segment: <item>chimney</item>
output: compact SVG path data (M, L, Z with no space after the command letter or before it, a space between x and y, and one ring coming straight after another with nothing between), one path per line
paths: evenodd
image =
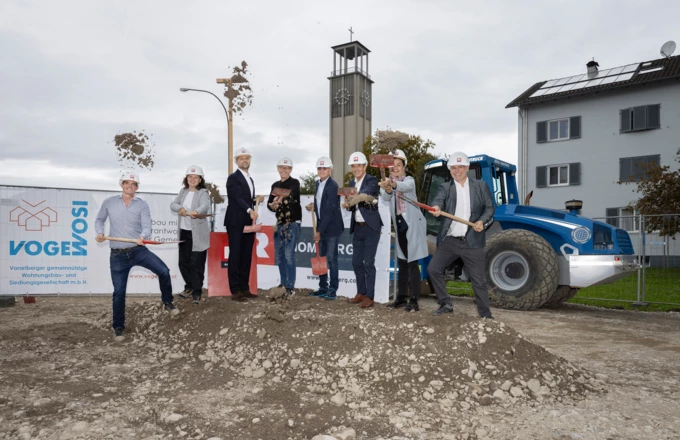
M587 73L589 78L593 78L593 77L597 76L598 69L599 65L596 61L592 60L586 64L587 68Z

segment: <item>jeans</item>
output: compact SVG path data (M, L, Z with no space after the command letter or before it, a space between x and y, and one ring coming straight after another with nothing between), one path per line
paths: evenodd
M327 258L328 274L319 276L319 290L326 291L330 289L332 291L337 292L339 286L338 257L338 247L339 237L326 237L322 235L318 244L319 248L319 255ZM330 287L328 284L328 279L330 275Z
M172 303L173 299L170 272L166 264L156 255L150 251L144 246L139 246L127 252L116 252L116 250L111 250L110 261L110 269L114 290L112 300L113 324L113 329L124 328L125 320L125 311L126 289L130 270L135 266L140 266L149 270L153 273L158 276L161 293L161 298L163 303Z
M296 278L296 247L301 229L300 224L296 222L281 224L277 225L277 229L274 234L275 250L275 260L278 266L280 275L281 283L286 289L294 289Z
M356 225L353 234L353 252L352 263L356 278L357 290L357 294L362 294L374 300L376 273L375 262L375 258L380 238L380 230L374 231L367 225Z
M181 229L180 234L180 240L184 240L179 245L179 254L178 265L185 284L184 291L191 291L193 296L201 297L204 280L206 258L208 250L197 252L192 251L193 244L192 235L192 231Z

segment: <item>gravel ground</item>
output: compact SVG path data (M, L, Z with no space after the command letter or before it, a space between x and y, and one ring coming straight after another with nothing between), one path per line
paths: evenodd
M187 301L176 301L182 312L176 319L162 312L158 299L129 298L125 342L113 342L110 326L110 298L38 297L36 303L0 309L0 439L140 438L231 439L657 439L680 439L680 399L676 394L680 353L680 316L675 313L641 313L598 309L572 305L530 312L494 311L496 321L478 319L471 299L455 298L455 314L435 318L428 313L437 307L432 299L422 299L420 313L408 313L379 306L365 311L342 300L326 301L306 296L303 290L291 299L275 290L259 292L261 298L242 304L223 298L208 298L196 306Z

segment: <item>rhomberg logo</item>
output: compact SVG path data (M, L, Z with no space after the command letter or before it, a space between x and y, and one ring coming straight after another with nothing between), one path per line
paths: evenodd
M34 205L24 200L21 201L27 206L20 206L10 211L10 222L15 222L18 226L23 227L27 231L42 231L43 228L49 227L51 223L55 223L58 219L58 215L56 211L44 205L46 201L46 199Z

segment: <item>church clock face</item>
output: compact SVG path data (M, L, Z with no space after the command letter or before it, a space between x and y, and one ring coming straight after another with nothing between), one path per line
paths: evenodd
M366 106L367 108L370 104L370 94L368 90L364 89L362 92L360 97L362 105Z
M337 91L337 92L334 99L337 104L342 105L347 104L351 96L349 90L346 88L342 88Z

